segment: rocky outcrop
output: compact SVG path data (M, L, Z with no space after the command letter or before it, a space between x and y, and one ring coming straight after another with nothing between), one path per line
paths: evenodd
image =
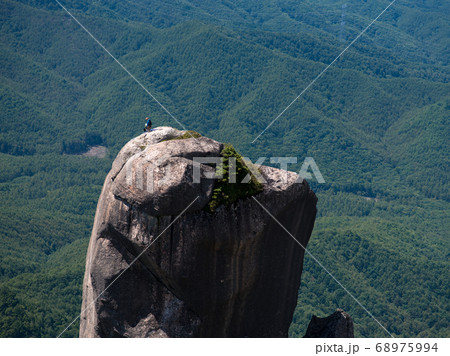
M324 318L320 318L314 315L313 316L308 326L306 333L304 337L307 338L354 338L354 330L353 323L352 319L349 314L338 308L334 313Z
M262 191L253 198L240 199L230 205L220 205L213 214L204 209L212 198L215 180L205 177L216 170L211 165L200 164L201 183L193 183L193 157L219 157L223 148L222 144L205 137L170 140L181 135L182 131L164 127L131 140L119 153L105 181L98 205L87 256L80 330L80 337L286 337L296 303L302 268L304 250L278 225L277 220L305 247L308 242L315 219L317 199L306 183L294 173L268 167L261 167L260 171L265 181ZM258 202L268 210L272 216L261 207Z

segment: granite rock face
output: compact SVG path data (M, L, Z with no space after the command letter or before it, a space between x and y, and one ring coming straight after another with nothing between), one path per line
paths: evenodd
M314 315L313 316L308 326L306 333L304 337L307 338L354 338L354 330L353 323L352 319L349 314L338 308L334 313L324 318L320 318Z
M215 180L205 177L216 170L211 165L200 164L201 183L193 183L193 157L219 157L223 148L222 144L206 137L170 140L185 133L168 127L162 127L133 139L120 151L106 179L98 203L94 225L87 255L80 329L80 337L286 337L296 303L302 268L304 251L276 222L275 218L306 248L315 220L317 199L305 181L294 173L268 167L261 167L260 171L266 182L263 191L252 198L241 199L228 206L221 205L213 214L202 209L211 201ZM258 203L262 204L273 216L269 215Z

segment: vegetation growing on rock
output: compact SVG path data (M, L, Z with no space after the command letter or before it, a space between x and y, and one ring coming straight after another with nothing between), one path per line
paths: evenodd
M263 190L263 186L251 172L247 163L245 163L242 157L231 144L226 144L220 155L223 157L222 163L216 168L216 175L221 177L217 182L213 191L212 199L205 209L209 212L214 212L221 205L229 205L240 199L244 199L259 193ZM242 183L247 174L250 174L250 181L247 183ZM235 160L230 160L231 156L235 158Z
M202 136L201 134L197 132L192 130L189 130L187 131L181 135L171 139L169 139L166 141L177 140L193 138L198 138Z

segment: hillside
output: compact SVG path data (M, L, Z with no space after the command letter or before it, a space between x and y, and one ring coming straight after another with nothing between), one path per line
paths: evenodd
M65 1L65 5L170 112L188 128L220 141L232 143L242 154L251 158L293 156L299 161L288 168L298 172L305 157L314 157L327 183L310 182L318 197L318 220L310 243L311 252L396 336L450 336L442 317L447 311L448 282L443 277L448 269L448 184L449 90L448 1L397 3L270 128L254 144L250 143L388 3L383 1L346 1L345 26L341 27L342 3L323 0L317 2L269 1L184 1L172 6L162 1L102 1ZM82 274L87 243L101 186L119 148L142 130L144 116L152 115L155 126L177 125L54 1L5 1L1 3L0 99L2 108L0 115L0 238L1 336L56 336L80 311ZM299 306L290 334L301 336L312 313L327 315L339 306L352 315L357 336L385 336L384 331L307 256ZM77 156L93 145L107 146L110 154L104 159ZM64 336L75 336L79 333L73 327Z

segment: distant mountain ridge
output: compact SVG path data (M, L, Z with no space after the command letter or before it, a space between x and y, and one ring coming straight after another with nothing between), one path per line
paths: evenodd
M186 23L162 30L146 25L80 15L83 21L114 54L152 91L158 93L158 97L188 128L200 131L223 141L233 141L237 134L240 149L252 154L265 155L265 143L249 144L256 136L341 50L329 35L324 35L327 40L310 34L293 35L258 32L237 32L195 22ZM20 31L6 29L5 35L11 45L3 54L5 63L2 75L4 79L2 142L15 146L25 131L42 132L42 143L37 145L29 138L21 142L24 151L54 152L62 149L63 140L68 145L84 145L85 135L102 131L102 140L117 148L125 143L121 133L126 132L128 137L136 132L136 118L142 116L142 107L153 112L159 124L174 124L173 120L106 54L76 23L61 12L38 10L9 1L3 3L6 23L20 24ZM438 82L413 77L435 73L435 68L419 62L401 63L406 59L387 48L372 47L359 42L274 125L261 139L283 149L282 153L303 157L313 152L322 165L330 165L329 181L342 180L331 173L337 169L328 157L339 157L339 166L354 164L353 155L344 151L351 145L364 160L362 169L374 171L381 161L386 176L394 173L389 158L391 141L383 138L385 131L402 116L407 118L416 110L448 97L447 84L448 76L440 75ZM359 181L365 173L353 169L351 175L358 174ZM294 136L306 144L298 147ZM51 31L38 31L46 25ZM70 38L71 46L67 46L65 38ZM65 130L68 123L72 130Z

